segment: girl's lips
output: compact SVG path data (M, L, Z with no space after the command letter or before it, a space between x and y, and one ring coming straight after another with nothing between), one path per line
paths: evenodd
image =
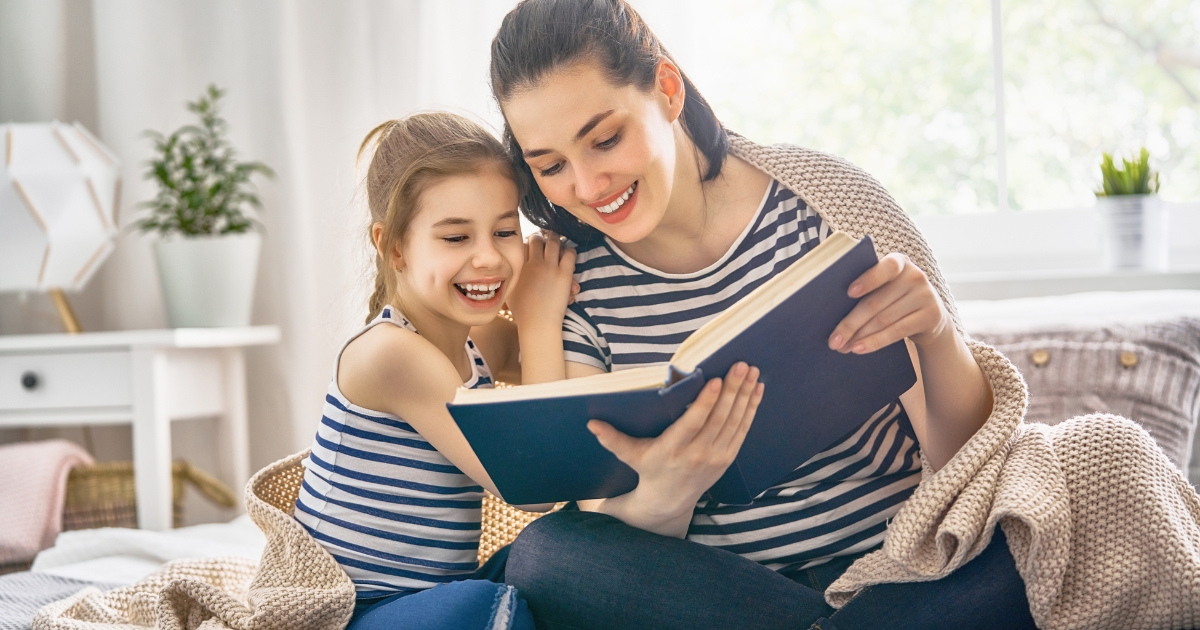
M593 209L603 222L610 224L615 224L627 218L636 204L639 198L640 186L635 185L632 193L620 208L611 213L605 214L594 208ZM613 197L613 201L621 196L619 195Z
M496 308L502 303L506 281L500 280L491 280L484 282L455 284L455 292L461 301L471 309L486 310ZM491 297L484 299L477 299L490 293Z

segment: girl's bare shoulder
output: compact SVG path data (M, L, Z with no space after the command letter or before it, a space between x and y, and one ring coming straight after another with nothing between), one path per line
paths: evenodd
M343 352L337 370L338 388L346 398L356 405L401 416L405 415L405 409L434 400L450 401L461 380L452 364L435 346L415 333L395 325L379 324L366 331L350 342Z

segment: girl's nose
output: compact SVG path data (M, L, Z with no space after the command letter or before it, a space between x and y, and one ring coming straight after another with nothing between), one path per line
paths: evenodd
M503 259L502 255L490 239L480 239L480 244L474 253L473 263L476 268L487 269L498 267L501 263Z

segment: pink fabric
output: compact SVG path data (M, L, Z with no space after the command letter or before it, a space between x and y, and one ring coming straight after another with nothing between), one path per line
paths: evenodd
M0 564L30 561L40 550L51 547L61 529L68 474L74 466L93 463L91 456L79 446L66 440L57 439L35 442L25 442L0 446Z

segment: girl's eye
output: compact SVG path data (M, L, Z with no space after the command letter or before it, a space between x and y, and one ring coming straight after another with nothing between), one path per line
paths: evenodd
M520 235L517 230L500 230L495 233L496 236L502 238L507 238L512 237Z
M551 176L558 173L561 169L561 162L559 162L545 169L541 169L540 173L542 177L546 177Z
M443 241L450 243L459 243L463 242L468 238L464 235L456 235L452 236L441 237Z
M614 135L605 140L597 143L595 147L602 149L608 149L614 147L618 143L620 138L619 134L614 134Z

